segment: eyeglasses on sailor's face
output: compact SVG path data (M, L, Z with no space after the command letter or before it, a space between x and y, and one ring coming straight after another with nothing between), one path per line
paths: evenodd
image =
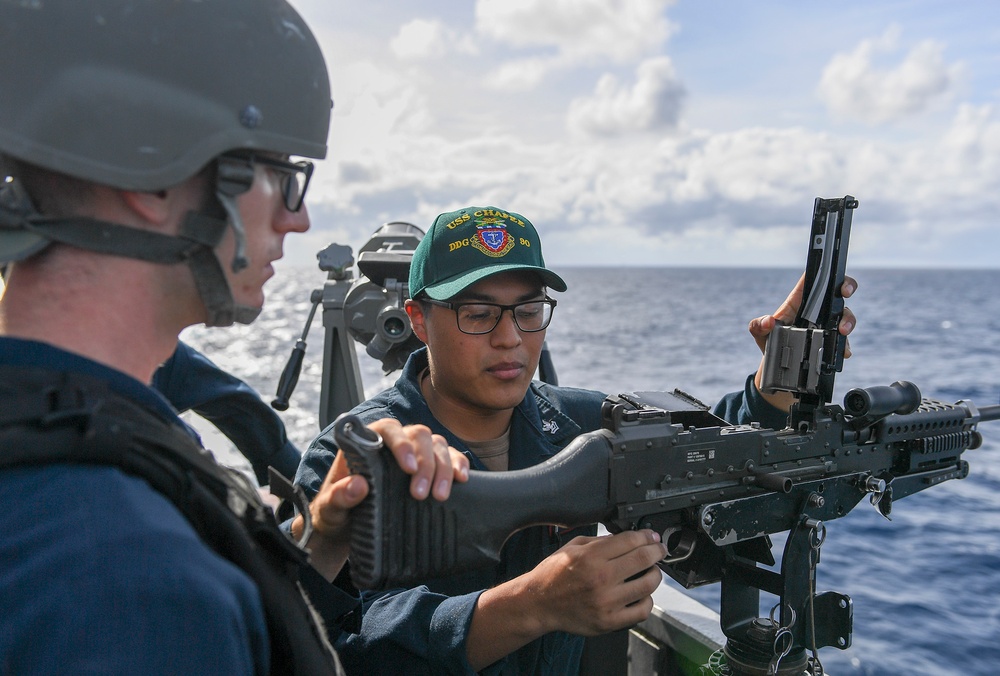
M558 301L547 297L543 299L527 301L509 305L483 302L468 302L456 303L436 300L425 297L420 299L423 302L453 310L456 314L457 326L461 332L471 335L478 335L490 333L498 326L504 311L510 310L517 328L524 332L537 332L546 329L551 320L553 311Z
M251 164L262 165L281 177L281 186L285 207L291 212L297 212L301 209L304 199L314 168L314 163L305 160L294 162L290 162L266 155L255 153L232 153L228 155L247 161Z

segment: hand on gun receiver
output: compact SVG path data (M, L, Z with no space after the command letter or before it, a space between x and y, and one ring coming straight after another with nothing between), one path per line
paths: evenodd
M749 322L748 329L763 354L768 337L778 323L789 325L795 320L803 299L805 273L803 273L792 290L784 301L772 314L758 317ZM754 379L755 385L764 398L777 408L787 411L796 398L792 393L784 391L770 393L763 391L762 384L764 365L763 358ZM857 320L850 308L845 307L838 328L841 335L848 336L855 328ZM841 294L845 299L850 297L857 291L858 282L850 276L846 276L841 287ZM849 339L845 345L844 358L849 358L851 354Z
M776 321L789 325L795 319L802 301L805 275L803 274L785 300L772 314L758 317L749 322L748 329L763 353L766 343L767 337L774 328ZM846 337L852 332L856 325L856 317L850 309L845 307L843 316L839 324L839 332ZM847 276L841 288L841 293L844 298L849 298L857 291L858 283L854 278ZM850 357L849 341L845 354L845 358Z
M441 502L449 498L453 481L464 482L468 480L469 459L449 445L441 435L434 434L424 425L402 426L397 420L383 419L354 432L360 436L369 435L390 450L402 471L411 476L409 484L409 495L416 500L424 500L430 495ZM339 452L319 492L310 504L309 510L312 522L312 535L308 541L313 567L330 580L336 577L347 558L350 547L349 510L357 506L368 496L370 488L364 477L350 472L343 452ZM305 520L299 514L292 523L292 536L301 536Z

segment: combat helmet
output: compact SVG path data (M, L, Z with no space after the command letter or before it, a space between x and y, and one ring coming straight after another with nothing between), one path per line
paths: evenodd
M163 263L189 263L213 326L254 320L260 308L236 307L214 250L229 225L237 236L233 271L245 266L243 227L233 199L253 183L253 167L248 159L233 158L232 151L262 151L320 159L325 157L331 107L329 80L321 50L303 19L283 0L0 0L0 156L81 179L125 190L154 191L174 186L216 162L216 196L222 208L213 214L190 214L178 237L167 237L115 224L77 218L51 218L39 214L17 185L16 175L0 191L0 263L27 258L55 241L87 249Z

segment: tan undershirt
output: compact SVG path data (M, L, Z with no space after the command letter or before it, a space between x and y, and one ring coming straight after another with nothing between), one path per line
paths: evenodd
M502 436L496 439L477 442L464 441L469 448L483 463L490 471L507 471L509 463L509 442L510 430L509 426Z

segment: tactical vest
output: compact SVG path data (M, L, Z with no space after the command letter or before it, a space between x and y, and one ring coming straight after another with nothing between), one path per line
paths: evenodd
M263 504L255 488L234 471L221 467L179 424L167 422L128 399L112 392L104 381L76 373L63 373L26 367L0 366L0 468L57 463L73 463L113 466L129 474L143 479L177 506L206 545L244 571L256 584L264 608L271 649L270 674L311 675L343 674L320 620L301 586L300 573L307 565L307 554L287 538L278 527L271 509Z

